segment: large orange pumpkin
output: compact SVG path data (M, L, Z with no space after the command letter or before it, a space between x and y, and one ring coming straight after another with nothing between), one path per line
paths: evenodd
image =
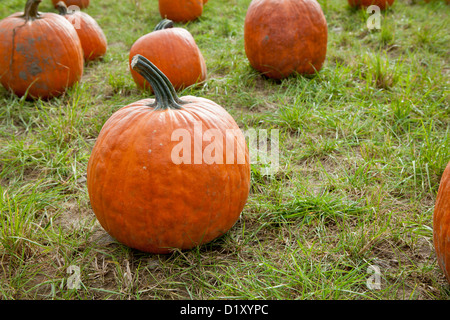
M107 40L103 31L94 18L84 12L77 10L69 12L66 5L62 0L56 5L60 15L64 17L73 24L80 39L84 54L85 61L95 60L105 55L107 48Z
M163 19L169 19L175 22L186 22L194 20L198 18L202 15L203 11L203 7L206 2L202 0L159 0L159 10L160 14Z
M230 114L223 108L211 100L193 96L177 96L167 77L143 56L138 55L133 58L132 68L138 71L150 82L155 93L155 99L146 99L135 102L116 111L103 126L90 156L87 171L87 185L92 208L101 225L112 236L127 246L143 251L154 253L168 253L175 249L189 249L210 241L224 234L235 224L246 202L250 186L250 169L248 149L243 134Z
M293 73L308 74L313 74L322 68L326 56L327 46L327 23L319 3L315 0L253 0L250 4L245 18L244 31L245 52L252 67L271 78L280 79L288 76Z
M71 6L76 6L80 8L81 9L87 8L89 6L90 2L90 0L52 0L52 2L56 9L57 5L58 7L58 2L63 1L68 7Z
M395 0L348 0L349 5L353 7L361 7L366 8L372 5L376 5L377 6L382 10L386 9L388 7L392 6Z
M177 27L175 29L171 20L164 19L155 27L154 31L147 34L141 37L132 45L129 55L129 65L134 56L138 54L142 55L151 61L167 76L174 87L178 90L202 81L206 80L207 68L204 58L195 41L191 34L186 29ZM137 72L130 68L133 79L139 88L146 88L150 86L148 82Z
M83 72L83 54L80 40L73 26L64 18L54 13L42 13L37 11L41 0L27 0L24 13L16 13L0 21L0 81L4 87L19 96L23 96L27 94L27 98L48 98L62 94L69 87L73 85L81 79Z
M434 245L438 263L450 284L450 162L449 162L441 178L434 210L433 221L433 231Z

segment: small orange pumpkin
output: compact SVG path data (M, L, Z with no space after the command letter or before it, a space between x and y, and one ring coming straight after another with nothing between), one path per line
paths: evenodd
M203 5L208 1L200 0L159 0L159 11L162 18L171 20L175 22L186 22L194 20L201 16L203 12Z
M90 0L51 0L56 9L58 5L58 2L63 1L68 7L72 6L76 6L80 8L81 9L87 8L89 6L90 2Z
M133 57L138 54L142 55L151 61L167 76L174 87L178 90L202 81L206 80L207 68L204 58L195 41L191 34L185 28L173 27L172 20L164 19L155 27L154 31L147 34L141 37L132 45L129 55L129 64L131 67L131 62ZM137 72L131 68L130 69L133 79L139 88L149 88L149 83Z
M237 221L248 197L250 185L250 170L249 155L245 138L235 121L226 110L211 100L193 96L178 97L168 78L145 57L138 55L132 58L131 67L140 73L150 82L155 94L155 99L146 99L135 102L118 110L106 121L99 134L88 162L87 173L87 186L92 208L99 222L110 235L125 245L143 251L154 253L169 253L176 249L185 250L209 242L227 232ZM181 144L187 148L178 148ZM177 158L182 155L183 161Z
M348 0L349 5L353 7L361 7L366 8L372 5L376 5L381 9L379 10L384 10L388 7L392 6L395 0Z
M44 99L60 95L82 78L84 63L80 40L73 26L64 18L54 13L44 13L38 12L38 7L42 0L27 0L24 13L16 13L0 21L0 82L6 89L10 90L20 97L25 95L29 98L40 98Z
M433 217L433 237L435 250L438 264L443 272L448 282L450 283L450 161L442 175L438 191Z
M68 13L68 8L64 2L62 0L56 5L60 15L64 17L73 24L80 39L84 54L85 61L95 60L104 56L107 50L107 40L103 31L94 18L84 12L77 10Z
M246 55L252 67L270 78L281 79L294 73L307 74L313 74L321 69L326 58L327 44L327 23L319 3L315 0L252 0L247 11L244 24L244 39Z

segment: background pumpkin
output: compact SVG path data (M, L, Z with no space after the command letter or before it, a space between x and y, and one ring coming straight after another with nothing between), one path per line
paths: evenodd
M201 16L203 11L204 0L159 0L159 10L160 14L163 19L167 18L175 22L186 22L194 20Z
M129 63L131 67L132 57L138 54L142 55L154 63L169 79L172 84L177 90L205 80L207 72L206 64L203 56L191 34L185 28L174 28L171 20L164 19L156 26L154 31L141 37L132 45L129 55ZM133 79L139 88L146 88L150 87L149 83L137 72L130 68Z
M312 74L321 69L326 56L327 46L327 23L319 3L315 0L253 0L250 4L245 18L244 31L245 52L252 67L261 72L268 77L278 79L286 77L295 72L302 74Z
M434 245L438 263L449 283L450 283L450 162L449 162L441 178L435 205L433 217L433 233Z
M27 94L27 98L48 98L62 94L66 89L80 80L83 73L83 54L79 38L73 26L65 19L57 14L37 12L41 0L27 0L24 13L16 13L0 21L0 43L3 43L0 47L0 81L4 87L19 96Z
M392 6L395 0L348 0L349 5L353 7L369 7L370 5L374 5L378 6L381 10L385 10L387 7Z
M100 223L109 234L126 245L139 250L155 253L169 253L173 248L186 249L208 242L224 234L235 224L246 202L250 186L250 168L248 151L244 136L234 120L226 110L210 100L192 96L178 98L168 79L152 63L138 54L132 61L132 66L146 77L154 89L156 99L146 99L138 101L120 109L109 118L101 130L88 163L87 174L87 184L91 205ZM177 142L172 139L173 132L178 129L187 131L193 139L192 152L204 152L206 145L199 147L194 143L199 137L198 126L205 132L209 129L217 130L224 135L231 129L237 138L233 151L234 163L213 164L201 163L175 164L171 154ZM240 155L246 160L240 165L237 160Z
M58 2L63 1L68 7L72 5L77 6L81 9L87 8L89 6L90 2L90 0L52 0L52 2L56 9Z
M80 39L83 50L85 61L95 60L105 55L107 48L107 40L103 31L96 21L96 20L86 13L81 11L75 11L69 12L65 2L61 1L56 5L60 15L64 17L73 24Z

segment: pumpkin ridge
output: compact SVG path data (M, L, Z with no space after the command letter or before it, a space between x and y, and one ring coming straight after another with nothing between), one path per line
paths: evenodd
M63 40L67 37L67 34L62 37L58 34L58 36L56 37L65 49L67 51L68 51L67 42ZM62 67L67 69L68 74L67 75L67 83L64 84L64 87L66 87L70 84L68 82L70 81L71 75L71 69L65 65L61 65ZM84 61L84 56L82 50L81 43L77 34L79 45L79 50L78 50L81 57L81 60ZM51 53L49 53L53 56L54 51L50 49ZM82 76L83 72L82 72L78 80L80 80ZM83 70L83 67L80 69ZM57 16L59 15L54 14ZM66 21L65 18L64 21Z
M43 78L41 74L41 76L43 80L43 82L48 84L50 80L49 77L50 77L50 73L45 73ZM40 31L39 33L44 37L47 42L47 34L44 32L43 32L41 23L37 24ZM50 56L52 61L55 61L54 52L53 50L49 50L49 52L48 52ZM33 34L32 38L34 38L34 30L31 29L30 31L32 35ZM67 50L67 49L65 46L65 50ZM42 20L40 21L44 21L46 20Z

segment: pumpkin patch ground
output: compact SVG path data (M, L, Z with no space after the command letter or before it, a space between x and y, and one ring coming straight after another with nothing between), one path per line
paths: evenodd
M143 99L155 99L154 91L141 89L134 80L130 68L130 49L139 38L151 32L162 19L157 1L135 1L91 0L80 9L97 22L108 42L100 60L84 61L81 80L50 99L25 99L0 86L0 300L26 299L103 300L222 300L235 299L268 300L449 300L450 284L440 266L447 261L444 231L448 229L444 190L439 197L437 226L433 224L433 215L443 172L450 160L449 51L450 6L443 0L396 1L379 13L350 5L347 0L314 1L315 12L323 12L321 31L327 30L326 44L325 59L315 71L272 78L252 66L245 50L244 24L252 0L204 0L201 15L188 22L173 22L173 27L189 31L204 59L206 76L192 86L177 88L175 95L211 101L225 110L247 139L250 161L248 197L242 209L235 203L239 215L204 243L197 240L192 248L174 246L169 252L153 253L133 248L107 232L111 228L93 212L100 208L118 217L116 228L134 242L149 243L157 236L145 230L156 230L156 218L138 222L142 203L171 203L168 214L158 216L161 233L182 233L189 229L207 235L204 221L223 211L213 206L220 202L225 208L232 205L217 200L226 192L237 193L225 181L239 181L233 170L189 169L189 164L169 166L162 156L156 160L158 172L153 177L145 160L164 148L154 141L147 150L134 141L123 143L126 137L141 136L151 139L154 133L143 125L127 126L138 112L117 120L121 109ZM89 198L88 162L95 154L100 182L109 179L102 167L122 167L112 183L96 186L95 195L109 196L108 205ZM93 149L103 128L110 118L116 119L111 142L138 151L135 163L129 154L111 151L106 147ZM190 148L192 160L200 149L200 160L217 159L217 154L205 152L218 135L202 130L203 149ZM24 11L26 0L1 0L0 20ZM287 39L307 39L308 29L301 34L278 32L270 51ZM297 50L284 47L277 60L307 63L317 57L295 60ZM38 12L59 14L52 0L41 0ZM168 167L190 176L189 183L164 172ZM221 119L206 116L204 128L217 126ZM207 217L195 223L197 213L214 207ZM133 222L122 207L125 203L134 208ZM181 129L195 130L195 122L186 120ZM288 4L275 13L277 17L288 12ZM5 71L21 66L5 63ZM54 42L54 52L61 52L61 44ZM185 148L175 159L186 159ZM42 57L37 49L28 58ZM188 202L189 210L175 210ZM439 264L434 243L439 243ZM259 7L273 2L258 0ZM165 115L178 116L176 108ZM198 187L208 179L213 180L203 188ZM262 11L270 21L270 10ZM197 200L197 208L186 199ZM40 68L50 74L44 62ZM162 81L172 95L167 81Z

